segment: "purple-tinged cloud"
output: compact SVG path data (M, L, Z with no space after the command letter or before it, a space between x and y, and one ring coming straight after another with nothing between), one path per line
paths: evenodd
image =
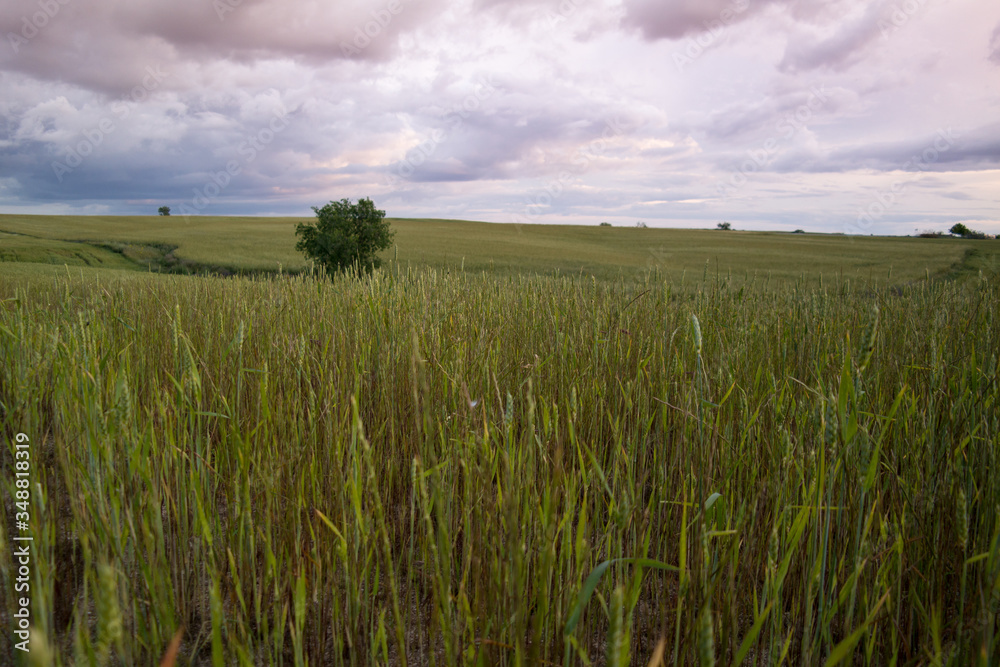
M82 3L75 0L8 0L0 6L0 33L7 43L0 50L0 70L20 72L40 80L69 82L91 90L117 95L135 85L145 67L154 64L168 69L199 70L204 63L223 61L238 63L284 59L317 64L340 60L385 61L395 53L402 35L435 19L446 7L444 0L347 0L331 3L273 0L131 0L126 3L103 1ZM41 11L43 5L54 9Z
M625 13L622 22L625 27L639 30L646 40L679 39L687 35L718 30L726 26L745 20L774 0L675 0L667 3L662 0L624 0Z
M785 71L806 71L824 67L839 70L856 63L864 54L866 48L879 37L886 35L887 26L894 27L888 21L891 13L890 0L878 0L867 5L853 17L838 22L832 26L832 31L819 29L815 27L803 27L789 39L779 68Z
M913 184L882 219L888 232L954 220L997 220L996 174L1000 172L1000 129L995 125L1000 69L1000 9L994 0L967 0L963 3L772 0L420 0L176 0L10 0L0 5L0 211L153 213L160 204L207 214L300 214L333 198L371 196L393 216L508 220L519 214L536 221L707 226L725 218L741 229L787 226L837 231L897 178ZM944 151L935 148L935 129L952 127L959 135Z
M920 137L897 141L885 141L868 144L856 144L822 150L806 149L784 154L770 166L776 172L848 172L864 170L883 172L900 171L917 173L974 171L1000 168L1000 124L994 123L968 130L944 127Z

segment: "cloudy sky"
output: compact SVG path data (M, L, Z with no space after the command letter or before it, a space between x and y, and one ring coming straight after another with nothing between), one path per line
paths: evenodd
M160 204L188 214L311 215L310 208L333 199L370 197L391 216L530 222L708 227L727 219L737 228L893 234L949 227L956 222L1000 234L1000 4L993 0L152 0L2 0L0 21L0 212L154 214Z

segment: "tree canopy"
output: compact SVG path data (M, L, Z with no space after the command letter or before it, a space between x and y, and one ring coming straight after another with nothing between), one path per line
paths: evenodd
M382 264L377 253L389 247L394 235L385 219L385 211L377 209L371 199L365 197L354 204L348 199L330 202L321 208L312 207L317 219L315 224L300 223L296 228L296 235L299 239L295 248L333 273L350 270L370 272Z

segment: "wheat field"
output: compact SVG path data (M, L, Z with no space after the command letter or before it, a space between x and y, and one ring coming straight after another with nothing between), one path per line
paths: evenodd
M36 551L32 581L35 664L155 664L165 655L177 664L397 665L678 664L994 664L1000 652L996 618L1000 597L999 286L994 274L889 287L846 278L790 281L778 285L708 273L676 281L650 270L634 281L404 268L396 265L362 280L305 275L223 279L62 268L0 275L0 421L7 444L21 431L32 441L31 509ZM10 522L4 521L0 561L6 628L15 607ZM9 474L1 492L10 517L16 494ZM5 469L13 469L13 444L4 450ZM10 643L1 661L16 660Z

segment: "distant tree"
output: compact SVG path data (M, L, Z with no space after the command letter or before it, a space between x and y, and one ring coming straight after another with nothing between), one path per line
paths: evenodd
M332 201L321 208L312 207L317 219L315 225L302 223L296 226L296 235L299 239L295 247L331 272L337 272L355 269L369 273L381 264L378 252L389 247L394 235L385 219L385 211L377 210L371 199L365 198L354 204L348 199Z
M610 227L612 226L610 222L609 222L603 221L605 222L601 222L600 225L602 227Z
M158 210L159 215L162 216L169 216L171 210L169 206L161 206Z
M792 233L797 234L802 234L806 233L801 229L797 229L792 232Z
M717 229L720 230L728 231L732 230L731 223L727 222L723 221L725 222L719 222L717 225Z
M636 224L636 227L639 228L647 228L647 224L642 221L638 221Z
M966 239L985 239L990 237L981 231L971 229L961 223L957 223L950 228L950 233L954 235L958 235Z

